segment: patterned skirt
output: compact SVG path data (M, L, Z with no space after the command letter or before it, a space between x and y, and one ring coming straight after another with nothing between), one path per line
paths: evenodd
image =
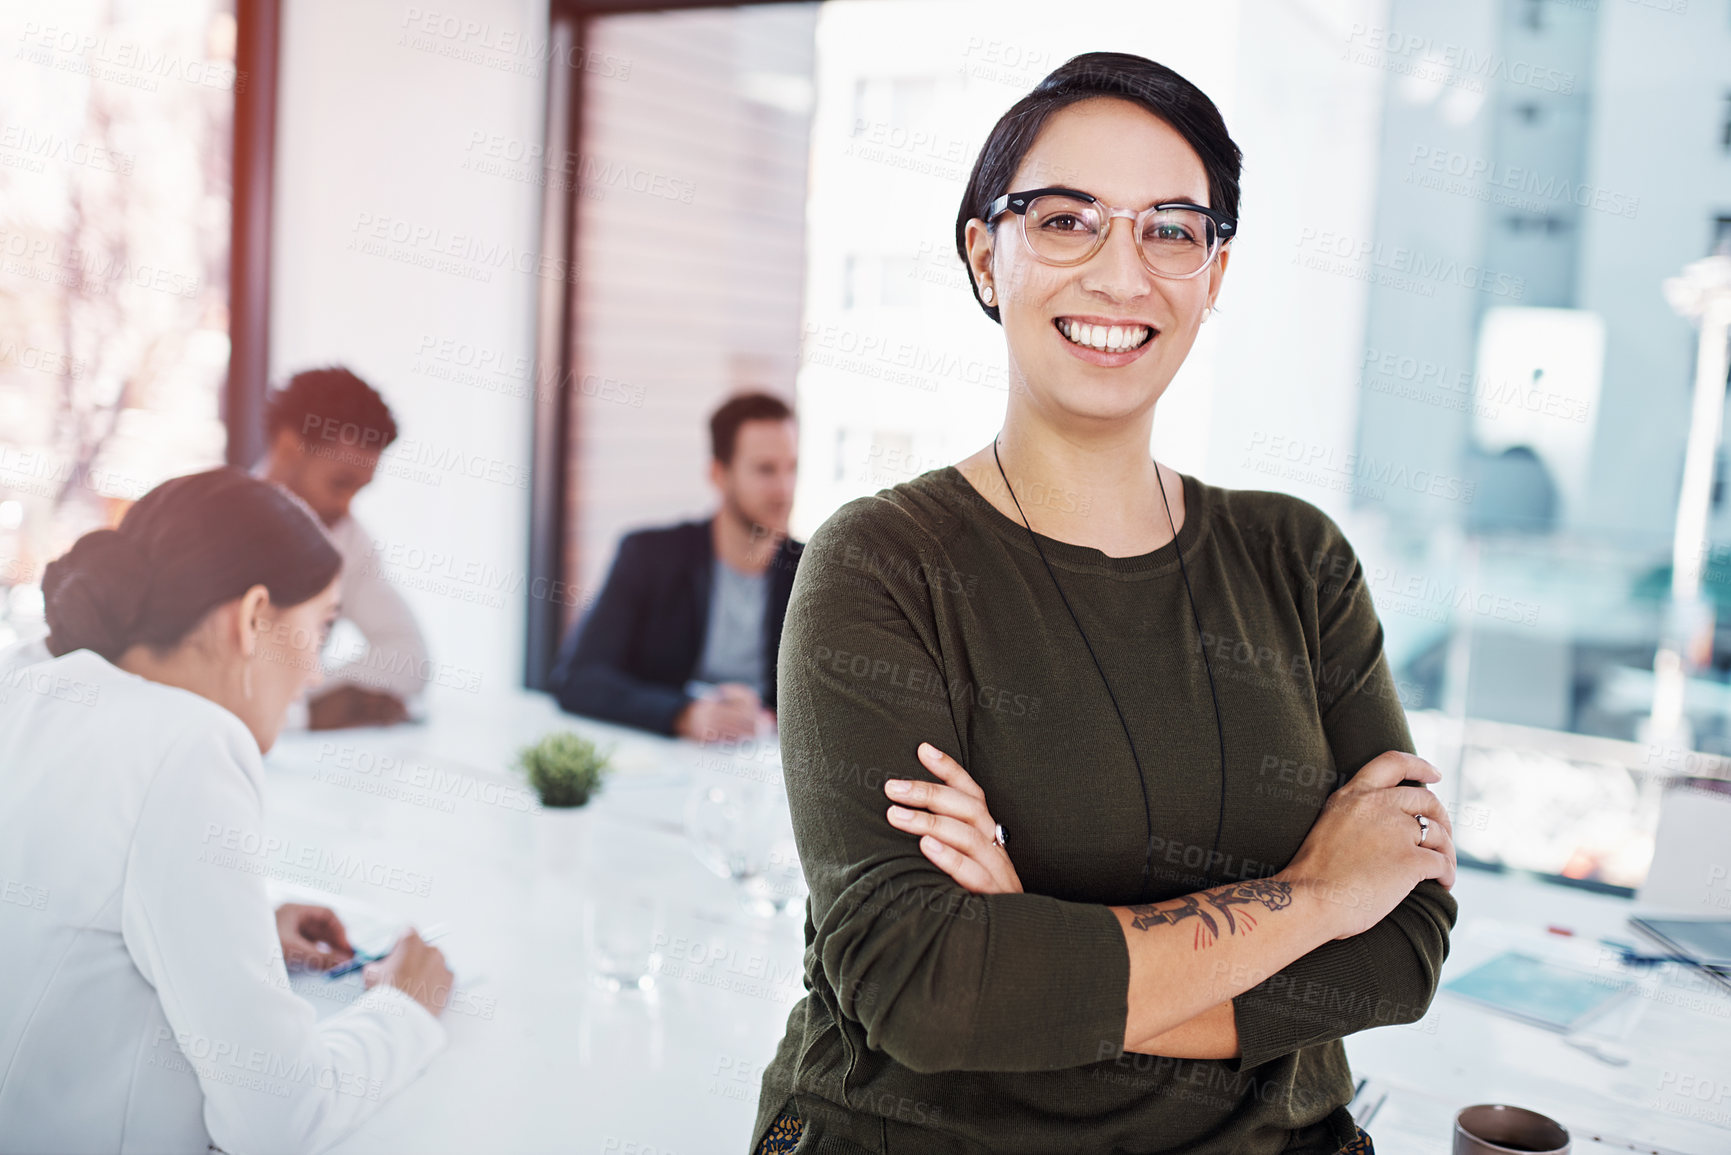
M757 1150L756 1155L787 1155L795 1150L797 1143L803 1132L803 1122L784 1111L775 1121Z
M794 1151L803 1131L803 1122L784 1111L776 1120L754 1155L789 1155ZM1370 1135L1355 1125L1357 1136L1339 1151L1337 1155L1375 1155Z

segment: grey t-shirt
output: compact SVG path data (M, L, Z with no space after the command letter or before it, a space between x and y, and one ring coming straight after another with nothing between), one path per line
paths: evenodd
M718 557L713 560L710 602L704 650L692 679L705 683L739 682L750 686L761 696L764 690L763 653L764 616L767 608L767 572L753 575L735 570Z

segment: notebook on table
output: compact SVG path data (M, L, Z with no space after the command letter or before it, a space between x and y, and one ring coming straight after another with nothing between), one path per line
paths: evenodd
M1567 1034L1622 1000L1638 984L1628 979L1580 970L1511 950L1499 954L1467 972L1444 983L1440 989L1526 1022Z

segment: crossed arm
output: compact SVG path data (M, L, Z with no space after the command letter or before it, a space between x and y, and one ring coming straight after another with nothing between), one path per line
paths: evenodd
M1110 908L1122 924L1131 958L1130 1010L1124 1050L1187 1059L1242 1059L1234 999L1252 985L1235 976L1270 974L1332 940L1344 939L1324 901L1311 886L1283 875L1230 883L1156 903ZM918 757L940 782L886 781L885 793L911 806L893 805L886 816L894 827L921 834L920 851L958 883L974 893L1021 893L1021 884L1006 849L992 840L995 825L980 787L958 763L928 743L921 743ZM1430 809L1441 826L1429 851L1446 859L1443 886L1452 885L1455 854L1448 816L1438 803ZM1184 967L1185 930L1192 952L1211 950L1215 955L1209 980ZM1371 789L1403 772L1384 764L1368 772L1361 788ZM1140 975L1144 991L1150 974L1162 976L1158 999L1137 998ZM1171 927L1181 933L1150 938L1147 933ZM1264 932L1254 943L1246 941L1266 921Z

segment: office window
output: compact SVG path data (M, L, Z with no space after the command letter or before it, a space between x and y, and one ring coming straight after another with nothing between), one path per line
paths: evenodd
M228 265L235 28L233 0L187 0L143 7L31 1L0 11L0 40L9 47L0 78L0 593L0 643L38 627L41 569L83 531L116 521L132 501L166 477L222 462L225 444L218 403L228 360Z

